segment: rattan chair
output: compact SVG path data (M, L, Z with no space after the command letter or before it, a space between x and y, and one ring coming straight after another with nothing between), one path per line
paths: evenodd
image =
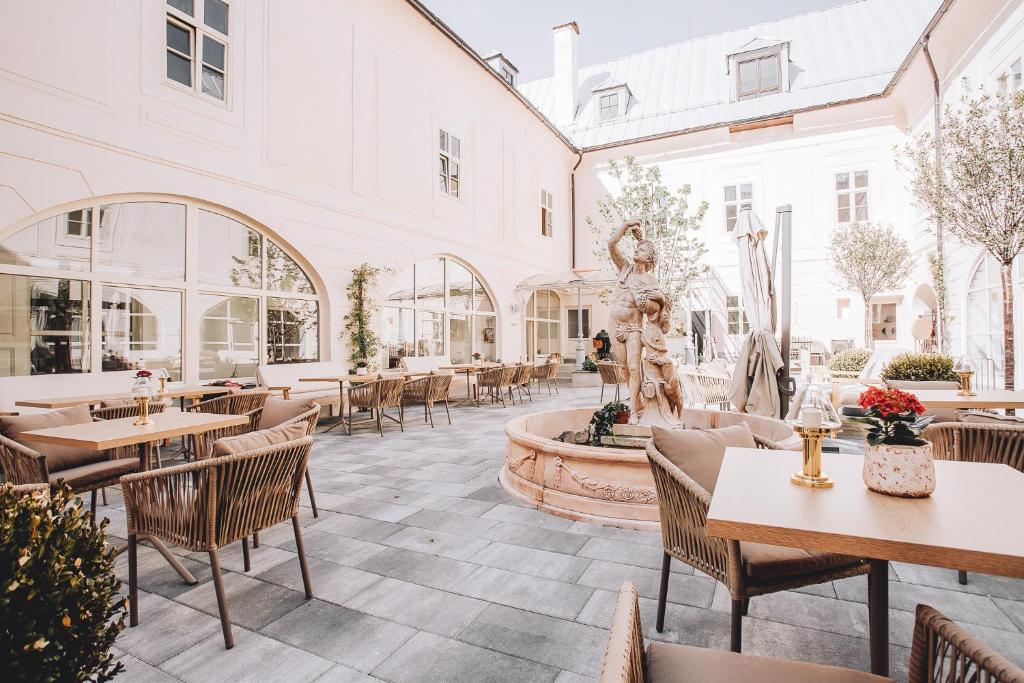
M504 366L483 371L477 374L477 391L486 390L486 394L490 399L492 404L500 401L503 407L505 407L504 391L507 387L511 391L511 384L513 375L516 371L514 366Z
M712 495L658 451L652 439L648 444L647 450L659 503L663 549L663 559L656 628L659 632L663 631L671 559L675 558L723 583L729 590L731 598L731 649L738 653L741 649L742 618L752 597L869 573L868 560L827 553L816 553L808 557L800 557L797 551L782 563L764 558L784 549L758 544L741 545L738 541L706 536L705 530L706 518Z
M352 407L366 409L371 411L371 418L375 418L377 427L380 435L384 435L382 424L383 417L389 419L399 424L404 433L404 410L402 402L403 390L406 379L402 376L382 378L350 387L348 394L348 416L346 424L348 434L352 435ZM400 418L396 419L385 411L389 408L398 408Z
M705 372L699 369L687 370L680 373L680 380L688 399L693 406L700 405L703 409L714 405L723 410L728 410L731 404L728 396L731 383L729 378Z
M626 383L625 368L620 364L610 361L602 361L597 363L598 369L602 382L600 399L603 405L603 393L606 385L610 384L615 386L615 400L617 403L620 399L620 385Z
M311 599L313 595L301 534L298 514L299 494L313 441L311 436L299 440L238 454L211 458L154 471L129 475L121 479L126 511L128 531L130 626L138 625L137 540L139 536L154 536L193 552L208 552L210 560L226 649L234 644L217 551L255 532L291 519L306 598Z
M449 403L449 394L453 375L449 374L430 374L430 375L406 381L403 387L402 401L410 403L422 403L424 407L424 422L428 421L432 429L434 425L432 413L434 403L439 402L444 404L449 423L452 424Z
M533 366L521 363L517 363L514 367L514 372L512 373L511 384L509 388L509 393L511 398L513 389L519 393L520 402L524 403L523 395L525 390L526 395L532 403L532 393L530 389L530 385L532 377Z
M645 652L638 597L633 582L625 581L620 588L601 670L600 683L665 683L669 681L739 681L778 680L807 681L826 680L838 683L866 683L888 680L864 672L812 663L746 655L714 649L654 641ZM929 606L918 604L909 662L908 683L957 682L1024 683L1024 670L976 640L967 632ZM701 671L701 677L697 678L693 671Z
M554 385L554 392L558 393L556 377L558 364L550 361L543 364L534 366L531 371L532 380L537 384L538 391L540 388L541 382L545 382L549 391L549 395L552 395L552 388Z
M265 389L253 389L235 392L197 403L186 407L184 411L211 414L234 415L252 414L256 409L263 407L271 392ZM199 439L190 436L184 443L186 460L190 457L204 458L210 455L213 443L220 438L234 436L251 431L250 425L244 424L208 431ZM197 453L197 443L202 451Z
M944 422L928 425L920 436L932 444L933 457L942 460L1004 464L1024 473L1024 425L966 422ZM959 584L967 585L967 572L962 570L958 572Z

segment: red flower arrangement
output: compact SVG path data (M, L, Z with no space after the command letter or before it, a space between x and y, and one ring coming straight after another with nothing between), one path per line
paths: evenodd
M933 417L918 417L926 411L915 395L893 388L870 387L859 396L858 404L865 412L865 416L851 419L869 426L867 441L872 445L886 444L916 446L924 443L919 437L922 430L932 421Z
M145 369L141 369L136 372L135 378L147 378L152 377L152 372Z

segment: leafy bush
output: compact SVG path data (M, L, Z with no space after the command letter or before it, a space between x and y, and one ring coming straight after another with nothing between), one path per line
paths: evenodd
M598 367L596 363L591 356L587 355L585 358L582 365L582 370L589 372L598 372Z
M893 358L882 370L881 377L884 380L911 381L948 381L959 382L959 377L953 369L953 359L949 355L926 353L904 353Z
M91 515L83 508L82 501L65 486L51 497L16 494L11 484L0 484L0 667L0 680L67 681L108 681L124 667L113 659L110 649L124 625L126 602L118 598L119 582L114 573L115 549L105 546L105 522L94 530Z
M621 402L609 402L595 412L590 423L591 445L601 446L601 437L612 433L612 425L629 423L630 409L626 404Z
M835 372L861 372L869 360L871 354L870 350L853 348L845 350L832 357L828 363L828 370Z

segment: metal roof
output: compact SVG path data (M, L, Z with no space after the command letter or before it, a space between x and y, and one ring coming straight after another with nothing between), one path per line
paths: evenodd
M944 0L859 0L843 5L640 52L579 68L576 119L561 129L577 147L585 149L659 135L769 117L880 94L884 92L941 6ZM789 47L790 91L739 101L730 101L729 55L784 43ZM612 81L627 84L633 96L626 114L605 122L598 119L595 88ZM550 120L555 102L552 77L521 84L518 89Z

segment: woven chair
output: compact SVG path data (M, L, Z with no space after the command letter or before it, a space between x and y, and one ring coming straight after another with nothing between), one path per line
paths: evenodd
M406 381L403 387L402 402L420 403L424 404L424 422L428 421L433 429L434 423L432 414L434 402L443 402L449 422L452 425L449 403L449 395L453 374L431 374L430 375Z
M556 377L558 364L553 362L548 362L541 365L534 366L531 371L531 378L537 385L539 391L541 382L545 382L549 391L549 395L552 395L552 385L556 394L558 393Z
M265 389L254 389L235 392L204 401L185 407L185 411L210 414L233 415L251 415L257 408L262 408L271 392ZM221 428L207 432L198 440L193 437L187 439L185 450L186 460L190 456L198 458L209 457L214 442L220 438L234 436L251 431L249 424L244 424Z
M920 436L932 444L933 457L942 460L1004 464L1024 473L1024 425L965 422L944 422L928 425ZM966 585L968 580L966 570L958 572L959 584Z
M350 387L348 394L348 416L346 424L348 434L352 435L352 407L371 410L371 419L375 418L379 433L383 437L382 419L387 418L399 424L404 433L404 410L402 400L405 378L401 376L378 379ZM398 408L400 417L396 419L385 411L389 408Z
M504 366L483 371L477 374L477 385L478 391L485 390L492 403L500 401L503 407L505 407L504 390L511 387L512 377L516 370L514 366L504 367Z
M805 554L801 551L754 543L741 545L738 541L706 536L705 526L712 495L662 454L650 440L647 450L659 503L663 549L663 558L656 627L659 633L663 630L671 560L675 558L723 583L731 594L731 650L741 652L742 619L752 597L869 573L869 564L867 560L826 553Z
M234 644L218 554L218 550L255 532L291 519L306 597L310 600L313 596L298 516L299 493L313 440L311 436L302 439L243 453L207 459L154 471L129 475L121 479L125 502L128 530L130 626L139 624L138 605L137 540L140 535L157 537L193 552L208 552L210 560L225 644L230 649Z
M728 395L731 382L729 378L708 373L698 370L687 370L680 372L681 383L689 401L694 406L699 405L704 408L715 405L724 410L729 410L730 402Z
M512 375L511 384L509 389L510 397L512 396L512 390L515 389L519 394L520 402L524 403L523 395L525 390L526 395L532 403L532 393L530 389L530 385L532 377L533 366L525 364L517 363L514 367L514 371Z
M834 683L866 683L890 680L860 671L806 662L776 659L672 643L652 642L645 653L643 633L638 597L633 582L625 581L620 587L601 671L600 683L664 683L668 681L783 681L830 681ZM909 683L984 681L988 683L1024 683L1024 671L976 640L967 632L929 606L918 604L909 664Z
M597 363L598 370L602 381L601 392L601 401L603 405L603 393L606 385L610 384L615 386L615 400L617 403L620 399L620 385L626 383L625 369L622 365L609 361L602 361Z

